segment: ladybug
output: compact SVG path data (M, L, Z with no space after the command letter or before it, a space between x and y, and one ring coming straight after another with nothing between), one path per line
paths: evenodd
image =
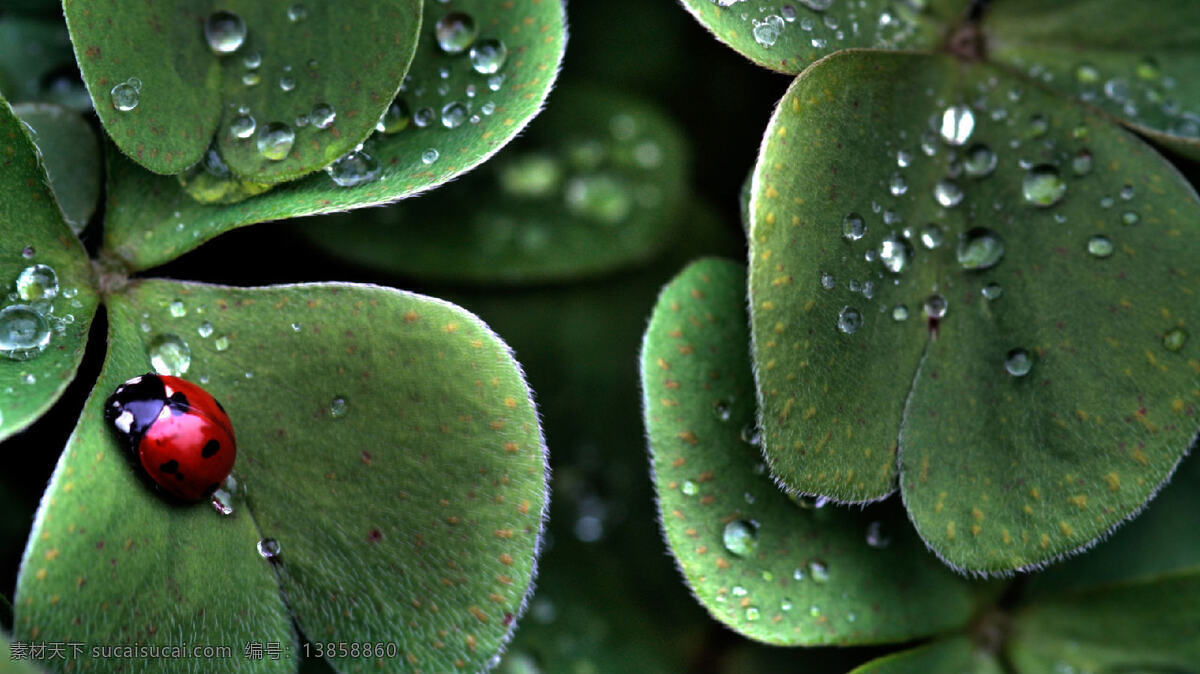
M195 502L210 496L232 471L236 455L236 442L231 422L223 407L207 391L195 384L176 377L149 373L131 379L120 385L106 401L104 415L130 454L159 488L182 501Z

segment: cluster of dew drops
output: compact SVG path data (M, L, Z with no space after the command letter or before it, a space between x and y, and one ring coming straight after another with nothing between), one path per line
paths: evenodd
M738 512L740 516L729 520L722 529L722 544L726 551L739 558L752 559L756 556L762 524L747 513ZM798 583L808 580L822 586L830 580L832 572L828 563L820 558L812 557L791 571L791 581ZM754 605L748 588L737 584L729 592L719 591L715 598L718 603L727 603L731 595L738 608L744 609L744 618L752 623L762 616L762 609ZM885 523L873 519L866 525L863 542L871 549L883 549L890 546L892 540ZM817 515L824 514L829 501L824 497L810 497L788 493L788 498L799 508ZM741 441L752 448L761 446L761 432L752 421L744 426L740 433ZM689 498L699 496L703 488L700 482L688 479L679 484L680 494ZM729 422L732 418L732 405L727 401L720 401L714 407L714 414L720 422ZM767 465L759 461L753 471L767 481L769 491L774 493L777 489L767 475ZM796 608L791 598L782 598L777 609L783 614L789 614ZM752 492L742 494L748 510L752 510L758 499ZM809 607L807 612L810 617L819 618L823 615L821 607L815 604ZM760 573L763 581L769 583L777 581L772 571L764 570ZM845 615L845 620L852 623L857 620L856 613L850 612ZM843 592L842 599L846 599L847 593Z
M901 14L870 7L865 0L799 0L794 3L761 3L753 11L740 11L739 18L748 24L750 33L757 44L769 50L787 30L801 30L813 49L835 48L849 39L856 44L862 43L864 37L869 37L872 44L881 47L897 47L907 42L914 34L915 24ZM912 11L922 11L928 0L904 0L904 4ZM826 11L834 7L835 1L840 1L844 6L845 19L841 20ZM732 7L746 3L746 0L709 0L720 7ZM865 24L858 19L860 10L864 17L872 17L871 23Z
M920 154L902 148L889 155L897 169L886 182L886 193L893 200L910 194L904 171L922 156L933 157L943 151L950 153L948 174L934 184L930 197L945 212L962 207L965 194L963 185L990 177L999 164L1004 148L999 153L985 142L971 142L981 115L1016 132L1009 148L1017 151L1025 140L1054 151L1055 141L1046 137L1050 121L1038 113L1025 120L1010 118L1006 106L989 106L985 96L974 104L948 104L931 117L928 130L919 135ZM931 222L919 227L905 225L899 212L876 200L870 205L888 231L877 244L861 253L878 282L899 285L902 274L912 267L919 249L934 251L948 242L943 226ZM1017 156L1017 165L1024 171L1018 191L1024 208L1053 212L1068 193L1068 174L1079 180L1091 174L1095 163L1091 150L1082 145L1072 153L1057 152L1061 160L1041 164ZM1003 235L987 226L975 226L958 235L955 258L961 270L968 273L984 272L1002 263L1007 248ZM1004 369L1012 377L1023 377L1033 370L1034 354L1018 345L1001 355ZM839 230L845 243L853 250L868 233L868 220L857 211L843 215ZM840 332L850 336L860 330L868 317L854 303L847 303L838 310L834 323ZM1136 196L1136 188L1126 183L1116 194L1123 206L1112 218L1123 227L1136 226L1141 219L1130 203ZM1081 251L1095 260L1110 258L1117 248L1112 239L1098 232L1079 242ZM935 284L921 307L932 328L946 317L950 304ZM859 294L869 302L876 292L875 280L849 280L850 294ZM1178 351L1186 339L1186 333L1176 326L1165 333L1162 342L1167 350ZM896 323L908 321L911 312L905 303L879 309ZM995 302L1003 296L1003 288L994 282L981 285L980 292L986 302ZM824 291L834 291L838 284L832 273L821 271L816 280ZM992 203L992 220L1004 220L1005 203ZM1076 140L1085 141L1089 131L1082 124L1071 132ZM1112 211L1118 200L1105 195L1098 205ZM1016 87L1005 94L1008 100L1016 104L1023 94ZM981 94L991 90L998 83L992 79L980 85ZM1067 223L1067 216L1059 212L1052 216L1057 224ZM909 134L901 133L902 142Z
M492 38L480 39L475 19L465 12L448 11L435 23L434 33L439 50L449 57L464 57L489 92L502 90L505 77L501 71L507 60L508 50L503 40ZM415 87L409 74L400 88L400 93L389 105L376 125L376 134L392 135L411 127L422 128L440 126L451 130L466 123L477 124L496 110L494 101L483 102L476 113L475 100L482 88L473 82L465 86L466 101L452 100L441 105L440 114L432 107L419 107L413 113L403 98L409 92L419 100L425 93L424 87ZM319 131L331 129L337 121L337 112L332 105L319 101L307 112L290 121L258 122L248 106L231 104L236 110L227 130L234 139L248 143L253 140L259 154L268 161L280 161L288 157L296 141L296 129L310 126ZM204 37L211 51L221 57L230 57L241 52L241 62L245 69L240 81L247 89L263 83L264 56L260 51L243 50L249 31L244 20L235 13L222 10L209 15L204 24ZM326 171L334 183L342 187L352 187L373 182L381 176L380 163L368 152L372 138L327 166ZM143 85L139 78L133 77L114 86L110 92L113 109L123 112L134 110L138 105ZM201 167L221 179L232 175L213 146L207 154ZM275 83L285 93L296 91L299 87L291 64L284 64ZM307 20L308 10L301 2L286 8L286 19L294 25ZM435 88L440 96L449 96L451 66L443 65L437 72L442 82ZM421 152L420 161L426 166L439 160L439 150L431 147ZM318 60L310 59L305 66L311 70L319 68Z

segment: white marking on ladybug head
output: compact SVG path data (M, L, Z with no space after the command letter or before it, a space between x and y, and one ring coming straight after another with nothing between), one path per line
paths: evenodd
M129 433L130 431L131 425L134 420L134 416L130 411L126 410L121 413L114 421L114 425L123 433Z
M137 376L125 382L128 385L140 384L143 379L143 376Z
M169 419L172 415L172 413L169 405L164 405L158 415L156 419L162 420Z

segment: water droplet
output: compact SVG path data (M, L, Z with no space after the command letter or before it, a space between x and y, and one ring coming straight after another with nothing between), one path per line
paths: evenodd
M1131 200L1136 194L1135 188L1131 184L1126 184L1120 189L1119 195L1122 200Z
M302 3L295 3L288 8L286 14L289 21L295 23L302 21L307 18L308 10Z
M242 81L245 86L250 87L258 85L261 81L261 76L256 72L248 72L242 75Z
M751 422L743 426L740 433L740 437L743 442L751 446L758 447L761 443L761 433L755 423Z
M361 151L352 151L328 166L324 169L336 185L343 187L353 187L372 182L380 176L380 167L378 161L368 154Z
M990 268L999 263L1005 252L1004 240L996 233L989 229L976 227L960 236L956 253L958 262L966 270L981 270Z
M574 215L581 216L606 224L616 224L625 220L633 208L633 200L623 183L608 174L577 175L565 185L564 196L567 207Z
M213 327L211 323L206 321L197 328L197 331L200 337L205 338L209 337L213 332Z
M1075 74L1077 81L1083 84L1094 84L1100 81L1101 76L1099 70L1094 66L1087 63L1083 63L1076 67Z
M1027 136L1031 138L1036 138L1042 136L1047 132L1049 124L1045 116L1036 114L1030 117L1029 123L1027 131Z
M949 208L956 206L962 201L964 195L961 189L955 181L947 178L939 181L935 184L933 194L937 203L944 207Z
M172 317L179 318L186 316L188 312L186 306L182 300L177 299L168 304L168 312Z
M1181 350L1187 339L1187 332L1180 328L1175 328L1164 334L1163 341L1163 345L1168 351L1175 352Z
M426 165L430 165L437 161L439 157L439 151L433 148L429 148L424 151L421 156L422 163Z
M931 223L925 226L921 231L920 238L922 245L927 249L931 250L939 247L944 242L944 232L940 226Z
M456 128L466 121L469 114L468 108L463 104L459 102L451 102L443 107L441 113L441 121L444 127L451 129Z
M902 196L907 191L908 187L904 177L899 173L894 173L889 182L889 192L894 196Z
M256 129L256 121L252 116L246 115L239 115L232 120L230 124L230 132L236 137L240 139L245 139L251 137L254 133Z
M699 490L698 484L690 480L682 482L681 491L684 495L693 496L697 494Z
M348 410L348 404L346 399L340 395L331 400L329 409L330 415L334 418L340 418L345 416Z
M227 54L237 51L244 43L247 33L246 25L239 15L226 11L216 11L206 19L204 26L204 32L207 43L213 52L219 54Z
M857 213L852 212L844 217L842 225L843 237L850 241L856 241L862 238L866 232L866 223L862 216Z
M814 582L823 583L829 580L829 571L827 566L822 560L811 560L808 565L809 575Z
M284 76L279 78L278 83L279 88L284 92L289 92L293 91L296 85L295 79L289 76Z
M1085 148L1078 151L1072 159L1072 170L1078 176L1083 176L1089 174L1092 170L1094 162L1092 153Z
M1087 251L1093 256L1099 258L1106 258L1112 255L1114 251L1114 245L1110 239L1102 235L1095 235L1088 240L1087 247Z
M410 111L402 99L396 97L384 112L376 126L376 130L385 134L393 134L402 130L407 127L410 121Z
M948 304L944 296L937 294L932 294L924 301L923 309L926 315L932 319L940 319L944 317L948 309Z
M437 42L442 51L448 54L459 54L466 50L474 41L477 35L477 27L475 21L470 15L460 12L452 12L440 17L435 26L435 34Z
M745 613L745 617L747 621L755 621L759 618L760 614L759 609L752 607L748 607Z
M223 352L227 350L230 345L230 341L227 336L223 336L217 338L214 342L214 346L215 350L219 352Z
M896 153L897 164L901 169L910 166L912 159L912 155L909 151L901 150Z
M822 12L828 9L832 4L834 0L799 0L800 3L811 10L818 12Z
M110 91L111 102L114 109L124 112L132 110L137 107L139 100L139 88L134 86L131 79L114 86Z
M1024 178L1022 184L1022 190L1025 201L1030 204L1039 207L1049 207L1059 202L1067 191L1067 184L1062 179L1054 167L1046 164L1041 164L1030 169Z
M35 256L36 252L35 248L32 246L25 246L22 250L22 257L25 259L31 259Z
M820 284L824 289L828 290L832 290L836 285L836 281L834 277L830 274L826 273L822 273L820 277Z
M981 144L975 144L968 149L963 164L964 171L971 177L984 177L992 173L998 162L997 156L988 146Z
M855 308L847 305L842 308L838 315L837 326L840 331L846 334L852 334L858 330L862 323L862 314Z
M892 310L892 316L893 320L899 322L907 320L909 312L905 305L896 305Z
M161 375L181 376L187 372L190 366L190 348L182 338L173 334L161 334L154 337L147 345L147 352L154 371Z
M1131 211L1127 211L1122 214L1121 218L1123 225L1134 225L1138 223L1140 218L1137 212Z
M737 597L742 597L747 596L748 592L746 588L742 586L734 586L731 590L732 594Z
M1011 376L1018 377L1025 376L1031 369L1033 362L1031 357L1025 349L1021 348L1016 348L1009 351L1005 356L1004 366L1006 370Z
M803 581L805 576L803 570L800 568L796 568L793 572L792 577L794 581Z
M274 161L278 161L287 157L295 141L295 133L288 125L281 122L270 122L258 132L257 145L260 154L267 159Z
M732 410L731 405L725 401L718 401L714 406L714 413L719 421L727 421L731 418Z
M50 326L44 315L32 307L26 305L16 304L0 309L0 354L12 360L30 360L43 351L49 343L51 337Z
M881 521L873 521L868 524L866 531L866 543L873 548L885 548L889 546L891 541L890 537L884 529Z
M791 611L794 607L793 602L789 598L785 598L781 600L780 606L780 610L786 612Z
M269 561L275 561L281 553L281 546L278 541L272 538L266 538L259 540L256 546L259 554L265 559Z
M878 257L888 271L899 274L904 270L912 256L912 251L908 242L892 233L881 241L878 253Z
M262 62L262 57L261 53L257 51L253 51L244 55L243 60L244 66L249 69L256 69L260 67Z
M1138 63L1135 69L1135 73L1140 79L1148 81L1155 81L1159 79L1160 75L1159 65L1155 59L1148 57Z
M743 557L753 554L757 544L757 524L743 520L732 520L725 526L723 534L723 545L730 553Z
M491 39L485 39L470 48L470 60L475 71L481 74L492 74L498 72L503 66L506 60L508 52L506 45L501 40Z
M18 276L16 282L17 296L22 300L29 302L35 302L52 300L58 295L59 289L57 274L53 268L44 264L35 264L23 269Z
M336 113L333 107L326 103L318 103L312 109L309 115L311 121L314 126L319 129L326 129L330 127L336 119Z
M1117 102L1123 102L1129 98L1130 92L1130 87L1127 81L1121 78L1114 78L1107 81L1104 86L1104 92L1107 97Z
M981 289L981 293L984 298L988 300L994 300L1000 298L1003 293L1003 289L998 283L989 283Z
M964 105L954 105L943 111L939 128L942 139L948 144L954 146L960 146L966 143L974 130L975 122L974 115L970 108Z
M784 19L780 16L772 14L767 16L761 21L754 21L752 31L753 38L759 45L765 48L770 48L777 40L785 25Z

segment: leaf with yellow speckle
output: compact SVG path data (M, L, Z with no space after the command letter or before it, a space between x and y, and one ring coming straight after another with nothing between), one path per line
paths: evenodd
M1017 613L1013 620L1009 660L1019 672L1073 671L1078 672L1192 672L1200 661L1200 566L1186 571L1133 583L1116 584L1064 595L1056 599L1035 604Z
M753 380L746 348L749 338L744 306L745 270L738 264L710 259L693 263L663 290L653 313L643 346L641 367L645 414L662 525L670 548L684 576L700 603L717 619L748 637L774 644L799 645L875 643L905 640L963 626L973 611L973 589L925 551L896 501L856 512L785 495L772 482L755 444Z
M837 50L850 48L929 49L938 45L948 25L965 17L970 0L864 0L857 2L838 0L773 0L750 2L739 0L682 0L683 7L718 39L758 65L777 71L794 74L800 72L811 63Z
M1200 4L1189 0L1152 0L1138 4L1135 12L1125 0L1061 0L1050 4L1039 0L1007 0L989 6L983 24L987 32L988 55L997 62L1007 64L1041 80L1046 85L1103 110L1154 141L1194 160L1200 159L1200 80L1194 75L1200 67Z
M146 269L168 261L231 229L261 222L389 203L438 186L481 164L514 138L540 110L557 76L565 42L565 16L561 0L458 0L452 5L426 1L417 51L391 116L383 120L388 132L378 131L365 141L363 151L378 168L377 178L343 188L322 172L259 194L259 187L243 193L239 203L201 203L189 195L174 177L154 176L118 153L110 153L105 246L135 269ZM472 16L478 31L475 44L482 49L491 39L503 42L505 58L497 60L498 49L486 52L494 57L475 66L468 52L451 55L440 51L434 33L437 22L453 11ZM200 168L195 175L213 183L202 198L222 200L245 186L224 190L225 180ZM336 124L325 132L306 126L297 147L307 135L333 132L347 112L336 108Z
M0 98L0 157L4 163L0 175L0 311L0 440L30 425L56 401L74 377L84 352L90 327L98 302L93 271L83 246L65 222L47 182L36 146L6 101Z
M537 415L519 367L504 343L473 315L442 301L381 287L346 284L316 284L246 289L146 279L116 290L109 297L110 353L92 398L46 492L24 557L15 601L17 638L107 643L175 644L184 641L231 645L235 653L218 668L222 671L290 671L294 661L247 660L242 649L254 641L281 643L286 656L297 657L292 619L310 642L381 644L381 653L366 659L347 653L328 658L340 671L376 670L480 671L511 635L531 585L546 503L546 464ZM119 383L149 370L157 337L174 334L186 344L186 377L210 390L229 412L238 440L236 472L244 491L233 494L233 515L222 517L207 505L170 505L144 486L101 418L103 400ZM139 671L214 671L211 661L137 660ZM261 557L257 545L270 538L280 546L273 562ZM130 661L97 660L99 671L112 671ZM164 362L177 372L185 367L177 352Z
M123 154L155 173L176 174L198 163L213 144L231 173L263 184L292 180L321 168L351 150L368 136L400 85L414 53L421 24L421 0L348 0L286 4L236 0L214 4L177 0L149 3L65 0L63 8L80 69L102 123ZM328 129L296 125L296 118L324 104L342 113ZM240 117L252 117L257 124L245 137L234 123ZM294 144L279 141L285 128L293 135Z
M871 661L853 670L850 674L1002 674L1006 671L994 654L983 652L976 648L968 637L958 636L939 640L913 649L900 652Z
M605 89L578 86L558 89L556 103L531 126L529 134L484 168L427 196L385 209L372 209L307 221L303 231L319 246L342 257L373 268L434 280L477 283L524 283L592 276L648 259L659 252L682 228L680 212L687 198L687 160L682 132L671 119L646 101Z
M858 503L884 497L900 484L910 517L927 543L944 561L961 570L986 574L1034 568L1086 548L1140 509L1172 472L1196 434L1200 361L1197 307L1200 205L1194 191L1152 148L1108 121L991 66L961 64L948 57L863 52L832 55L797 79L775 112L757 165L752 196L750 291L755 364L766 451L772 471L791 491Z

